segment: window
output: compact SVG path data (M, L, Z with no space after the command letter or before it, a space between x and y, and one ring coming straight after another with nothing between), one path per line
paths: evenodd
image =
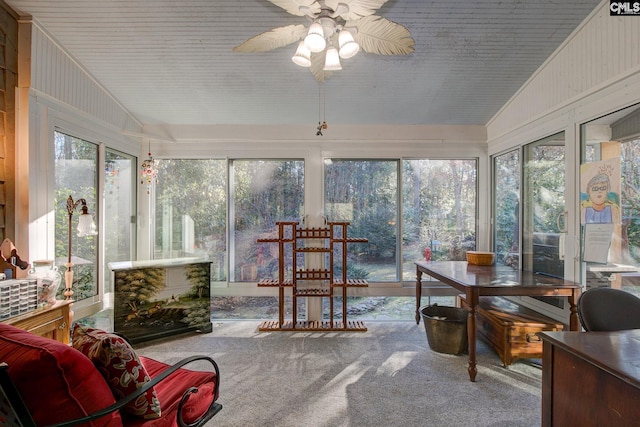
M325 162L325 215L329 221L350 221L349 236L369 239L367 244L350 244L347 249L349 259L347 277L354 279L365 279L369 281L398 281L397 265L398 245L397 239L398 221L398 160L352 160L332 159Z
M582 161L580 172L580 199L582 242L591 242L593 236L599 235L600 245L583 244L584 251L581 255L587 288L596 287L610 287L619 288L640 295L640 136L640 107L636 105L581 125ZM588 250L595 247L601 250Z
M155 244L154 255L155 259L195 256L202 256L212 261L211 272L212 280L219 281L226 279L225 265L226 261L227 181L226 160L217 160L172 159L158 161L158 182L155 189Z
M98 253L97 236L78 237L76 231L78 216L81 212L79 208L73 214L71 228L71 233L69 234L69 215L67 209L67 199L70 195L74 201L85 198L90 213L92 213L97 224L99 224L97 213L98 146L90 142L56 131L54 136L55 162L54 172L55 176L54 193L55 221L55 249L56 265L61 266L67 264L69 247L69 236L71 240L71 251L74 276L73 281L73 299L80 300L98 295L98 269L97 265ZM64 286L60 286L59 298L63 299Z
M496 264L507 265L519 270L520 208L520 189L521 185L520 156L519 150L514 150L507 153L499 155L494 158L494 226L494 250L496 254Z
M523 230L522 269L547 274L557 277L564 277L564 265L563 240L566 234L564 227L565 203L565 155L564 132L563 132L524 146L523 205Z
M399 161L395 160L354 160L332 159L325 164L325 213L330 220L351 220L350 235L367 238L369 242L364 245L353 245L349 248L354 270L349 276L353 278L364 278L371 282L396 282L400 280L413 280L415 276L415 260L424 259L426 252L431 260L464 260L466 250L476 249L476 160L440 160L420 159ZM400 164L402 168L402 213L398 208L398 177ZM402 235L402 268L398 263L399 235Z
M566 164L565 134L562 132L493 157L493 248L496 255L496 264L561 278L565 277L565 254L564 244L566 237L565 172ZM545 309L563 309L565 305L565 297L531 297L544 303Z
M477 193L477 160L444 160L417 159L403 161L403 223L403 275L406 280L413 280L415 276L414 261L427 258L434 260L466 260L466 250L476 250L477 211L476 207Z
M168 258L190 256L202 256L212 261L212 281L251 282L277 273L277 256L264 250L256 243L257 239L275 231L276 221L300 220L304 214L304 162L300 160L254 160L169 159L158 161L159 172L155 201L155 258ZM227 274L227 228L231 237L229 244L231 272ZM230 225L227 221L227 210L232 212Z
M230 278L231 281L256 281L260 278L277 277L278 267L277 248L269 248L273 245L260 245L256 243L259 238L275 236L278 221L300 221L304 216L304 160L235 160L230 163L231 171L232 202L230 210L233 214L230 227L232 260L233 274Z
M415 281L415 260L424 259L426 249L432 250L432 259L465 259L465 251L476 248L477 159L434 160L430 159L361 159L327 158L321 171L323 194L306 194L305 161L295 159L159 160L158 183L155 190L155 257L203 256L213 260L213 282L223 282L212 302L212 318L276 318L278 314L278 298L264 295L265 290L256 286L257 280L278 277L278 246L257 243L258 239L275 237L279 221L302 221L305 217L305 196L321 202L328 221L350 221L349 236L368 238L368 243L348 244L348 278L365 279L372 284L366 291L377 296L354 297L347 305L360 312L348 317L393 319L404 314L413 319L416 299L405 296L388 297L377 285L400 288L403 281ZM299 321L305 317L306 301L302 297L298 301ZM308 307L315 313L320 307Z

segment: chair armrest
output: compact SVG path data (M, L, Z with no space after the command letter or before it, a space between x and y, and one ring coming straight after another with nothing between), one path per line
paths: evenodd
M209 362L212 366L215 373L215 388L212 402L206 412L197 420L190 424L185 423L182 417L182 409L190 394L198 391L197 387L191 387L184 392L178 407L177 418L178 425L181 427L197 427L201 426L223 408L221 404L215 402L219 391L220 376L218 366L214 360L207 356L197 355L185 358L172 365L163 371L135 392L125 397L108 407L84 417L51 425L50 427L63 427L77 425L100 418L122 408L128 403L134 400L145 393L159 383L181 368L190 363L201 360Z

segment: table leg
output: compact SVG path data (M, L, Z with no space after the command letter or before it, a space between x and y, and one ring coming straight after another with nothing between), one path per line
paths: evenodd
M415 313L416 324L420 323L421 314L420 313L421 292L421 288L422 284L421 281L422 275L422 271L418 268L420 267L416 267L416 278L417 276L416 283L416 315Z
M573 289L572 294L568 299L570 306L570 331L580 331L581 329L577 312L577 302L579 295L581 291L580 289Z
M475 382L477 372L476 361L476 337L477 333L476 322L476 307L479 302L479 297L477 293L467 292L466 297L469 309L467 326L468 344L468 353L469 357L468 364L468 370L470 381Z

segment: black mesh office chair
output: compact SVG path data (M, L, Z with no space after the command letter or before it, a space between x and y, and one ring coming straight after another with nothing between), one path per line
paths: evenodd
M640 329L640 298L624 290L602 287L604 288L592 288L584 292L580 297L577 304L577 308L580 322L585 331L613 331L635 329Z

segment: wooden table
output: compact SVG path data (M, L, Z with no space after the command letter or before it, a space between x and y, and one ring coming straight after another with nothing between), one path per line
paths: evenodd
M477 373L476 362L476 339L477 335L476 318L476 310L480 296L567 296L570 306L570 330L575 331L579 330L579 322L577 312L577 300L581 292L580 284L548 276L525 271L519 271L507 266L482 266L470 265L465 261L417 261L416 266L416 323L420 322L420 306L422 282L422 274L424 273L456 289L464 294L469 307L468 324L468 351L469 355L468 370L470 380L474 382Z
M542 332L538 334L543 340L542 408L542 426L578 426L591 425L601 427L637 426L640 419L640 342L640 330L614 332Z

